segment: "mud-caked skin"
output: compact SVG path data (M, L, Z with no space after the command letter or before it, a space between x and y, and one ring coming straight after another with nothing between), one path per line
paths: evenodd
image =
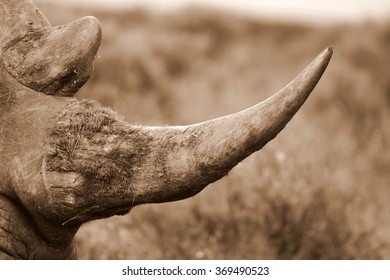
M250 108L234 114L192 125L152 127L137 126L126 123L118 114L96 102L76 99L72 96L91 74L93 60L100 42L101 30L97 20L89 17L61 27L51 27L49 23L29 0L4 0L0 7L0 259L76 259L75 235L83 223L97 219L126 214L135 206L147 203L160 203L188 198L200 192L203 188L227 174L234 166L254 152L260 149L277 135L299 109L316 85L327 66L332 54L332 48L327 48L300 74L287 86L265 101ZM66 46L67 50L63 60L50 61L61 51L61 46Z

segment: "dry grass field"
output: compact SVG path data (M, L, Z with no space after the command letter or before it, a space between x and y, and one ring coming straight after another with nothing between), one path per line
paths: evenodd
M131 123L149 125L193 123L235 112L250 106L268 97L284 86L327 46L334 46L334 56L320 83L303 107L276 139L233 169L228 176L210 186L194 198L178 202L137 207L129 215L92 222L82 227L77 236L80 258L85 259L390 259L390 23L367 23L351 26L313 27L257 21L219 12L193 8L170 14L152 14L142 10L128 10L116 13L91 9L87 10L74 10L49 5L39 6L53 24L65 24L85 15L94 15L102 22L103 40L95 64L95 74L78 94L78 98L94 99L122 114Z

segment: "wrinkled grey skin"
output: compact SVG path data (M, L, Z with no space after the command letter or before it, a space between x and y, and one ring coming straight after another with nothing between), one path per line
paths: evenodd
M14 1L6 0L0 4L0 218L0 259L76 259L74 236L81 225L91 220L126 214L136 205L174 201L193 196L209 184L226 175L235 165L254 152L260 149L277 135L299 109L314 88L327 66L332 54L332 48L327 48L300 74L287 86L267 100L241 112L201 123L187 126L144 127L127 124L117 114L95 102L76 100L73 96L91 75L93 61L100 43L101 31L99 22L95 18L87 17L62 27L53 27L29 0Z

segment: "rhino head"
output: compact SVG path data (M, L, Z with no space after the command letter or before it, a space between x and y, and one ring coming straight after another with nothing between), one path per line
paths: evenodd
M80 101L72 97L91 75L93 64L101 39L101 29L98 20L93 17L87 17L66 25L53 27L35 6L28 0L4 0L0 5L0 203L0 258L33 259L47 259L76 258L74 236L83 223L96 219L125 214L137 205L181 200L195 195L208 185L224 176L238 163L261 148L281 131L305 101L325 71L332 54L332 48L325 49L309 66L284 88L263 102L240 112L200 123L182 126L148 127L128 124L118 114L92 101Z

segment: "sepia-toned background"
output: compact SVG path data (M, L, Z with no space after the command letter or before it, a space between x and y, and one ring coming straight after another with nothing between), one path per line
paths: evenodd
M366 14L359 12L352 18L335 15L342 7L325 0L331 7L328 15L311 13L307 1L297 1L295 15L291 9L289 18L257 6L259 13L219 9L217 5L206 7L183 5L176 9L151 10L153 0L149 6L112 7L86 2L82 5L65 5L60 1L34 1L54 25L65 24L83 16L92 15L100 19L103 30L103 39L95 64L94 75L78 94L77 98L94 99L119 112L130 123L147 125L184 124L199 122L243 109L265 99L283 87L327 46L334 46L334 56L320 83L300 111L275 140L234 168L227 177L211 185L196 197L180 202L136 207L129 215L92 222L82 227L77 237L80 258L85 259L390 259L390 20L386 20L385 2L377 1L378 15L366 7ZM299 8L309 10L308 18L299 14Z

